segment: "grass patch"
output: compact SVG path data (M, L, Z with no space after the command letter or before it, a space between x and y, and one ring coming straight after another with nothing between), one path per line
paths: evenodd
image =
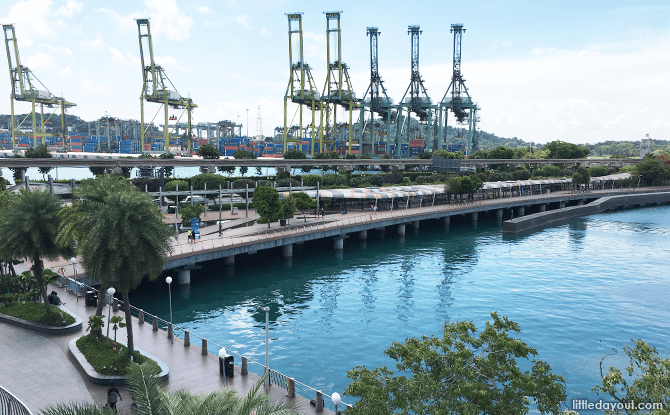
M0 307L0 313L6 315L32 322L54 327L59 327L63 326L62 322L65 321L67 326L75 323L75 318L55 306L51 305L52 314L49 316L46 312L44 304L36 302L28 302L24 304L14 303Z
M106 344L104 335L97 340L96 337L89 334L78 339L76 343L78 348L97 373L105 375L126 375L130 363L130 359L127 347L117 343L117 350L113 352L112 339ZM140 364L150 362L159 367L157 363L135 351L133 355L133 362Z

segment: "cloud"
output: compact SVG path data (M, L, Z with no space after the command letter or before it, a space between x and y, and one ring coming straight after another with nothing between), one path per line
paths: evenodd
M70 67L68 66L69 67L62 68L59 72L59 76L67 77L72 75L72 71Z
M266 36L270 36L272 35L270 31L266 28L262 28L260 32L261 35Z
M211 9L209 7L205 6L200 6L198 9L198 13L204 14L208 14L211 13Z
M37 52L30 55L26 58L22 60L22 64L28 67L34 72L39 69L48 69L54 66L56 62L56 58L46 53L41 52Z
M190 37L190 30L193 25L193 19L185 15L179 10L176 0L145 0L146 9L125 16L120 14L114 10L103 8L99 9L100 12L109 14L116 20L121 32L133 31L137 31L137 24L135 19L139 19L150 18L152 37L164 36L172 40L182 40Z
M117 67L123 67L140 66L140 59L136 56L129 52L124 53L112 47L108 47L107 50L112 56L112 60L113 64Z
M94 51L99 50L105 46L105 42L102 39L102 35L98 32L96 39L92 41L80 41L79 44L81 49L87 51Z
M86 79L81 82L81 87L84 92L97 95L110 95L112 92L110 87L104 84L96 84L94 80L90 79Z
M51 0L27 0L20 1L13 5L10 9L7 17L2 17L2 22L11 22L15 24L15 28L17 40L19 40L21 45L28 45L32 44L33 39L51 37L55 35L54 31L51 24L50 12Z
M73 55L73 52L68 48L64 46L60 46L56 47L48 44L42 43L38 44L39 47L47 49L53 53L62 56L64 55L71 56Z
M248 22L248 15L244 14L236 17L236 21L242 26L247 29L250 29L251 27L249 23Z
M72 17L76 13L81 11L83 3L79 3L75 0L67 0L66 5L59 7L56 12L56 15L61 15L67 17Z
M191 72L191 70L180 65L176 58L170 55L160 57L156 55L155 60L156 63L164 68L169 69L179 69L185 72Z

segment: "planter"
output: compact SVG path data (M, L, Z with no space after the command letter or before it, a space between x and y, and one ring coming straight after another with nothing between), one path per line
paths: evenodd
M14 317L0 314L0 321L5 323L23 328L33 331L45 334L54 334L58 335L71 334L80 331L82 328L82 320L76 315L62 306L56 306L60 309L71 315L75 319L75 323L66 326L56 327L28 321Z
M126 384L126 376L120 375L105 375L97 373L81 352L79 350L76 344L77 340L82 337L78 337L71 340L68 345L70 353L76 360L78 369L87 377L89 381L97 385L108 386L112 381L116 385L122 385ZM158 364L161 370L160 374L158 376L165 382L169 379L169 368L167 364L150 354L138 348L134 349L144 356L153 360ZM117 343L127 346L125 343L117 341Z

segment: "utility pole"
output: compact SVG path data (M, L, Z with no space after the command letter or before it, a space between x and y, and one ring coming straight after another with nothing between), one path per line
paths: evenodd
M246 109L247 114L246 131L246 136L248 139L248 133L249 117L249 109Z

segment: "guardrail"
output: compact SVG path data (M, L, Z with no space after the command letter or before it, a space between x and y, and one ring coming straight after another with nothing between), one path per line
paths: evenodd
M0 414L5 415L32 415L32 413L22 401L1 386L0 387Z
M164 330L166 334L166 341L170 341L170 334L179 337L179 332L183 338L185 347L189 347L193 336L201 341L202 354L206 355L212 345L215 351L223 349L227 354L236 355L241 359L241 375L247 375L249 363L259 367L261 374L265 373L266 366L262 363L247 357L238 352L191 332L183 327L172 324L168 321L131 305L131 314L138 319L138 324L144 324L148 321L152 326L152 331ZM269 384L277 386L286 391L287 397L293 399L296 393L296 386L303 391L309 391L316 396L315 403L318 411L323 408L323 397L331 396L279 372L269 368ZM59 285L67 290L71 291L79 297L83 296L86 291L94 291L98 296L98 301L104 301L108 304L112 302L107 294L101 296L99 290L64 275L60 272ZM113 298L114 307L124 307L123 301ZM352 407L350 404L342 403L347 407ZM5 411L0 413L4 415Z

